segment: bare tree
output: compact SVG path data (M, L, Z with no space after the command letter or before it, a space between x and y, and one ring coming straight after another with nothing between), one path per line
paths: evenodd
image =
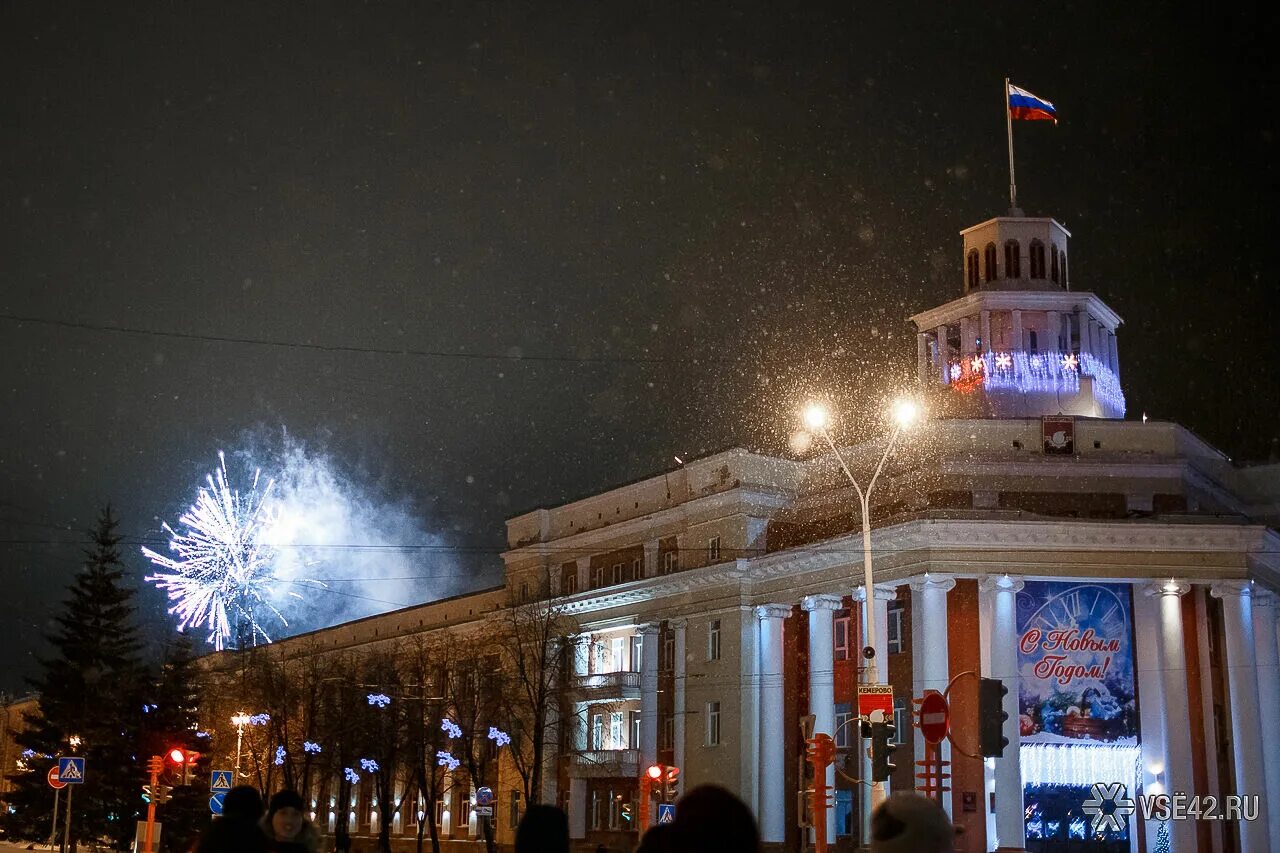
M496 646L501 650L508 689L502 691L503 709L512 742L511 760L521 778L526 805L540 802L544 775L555 770L546 766L548 742L555 746L563 683L572 635L577 623L565 613L562 602L550 596L550 575L542 581L539 599L529 602L514 602L501 612L501 639Z
M420 801L423 816L417 827L417 853L422 853L426 832L430 835L432 853L440 853L441 841L434 815L449 790L449 776L442 763L441 754L450 751L450 742L441 725L447 709L445 693L448 679L450 644L428 641L423 635L415 635L403 645L400 658L406 693L413 694L407 697L406 728L408 763L413 776L416 801Z
M361 727L365 735L369 757L362 759L362 770L372 781L379 808L378 849L384 853L391 853L390 832L395 818L402 806L409 787L405 786L397 799L396 781L401 769L406 742L406 692L403 688L403 678L392 649L379 649L368 654L363 661L365 704L362 708L365 723Z
M497 743L490 735L490 729L503 721L503 694L507 688L501 666L501 656L492 636L484 640L451 636L443 641L449 646L449 658L454 662L447 675L445 694L451 721L460 731L449 743L452 753L465 769L472 785L476 788L486 786L497 763ZM492 821L487 819L479 821L487 853L495 853L495 844Z

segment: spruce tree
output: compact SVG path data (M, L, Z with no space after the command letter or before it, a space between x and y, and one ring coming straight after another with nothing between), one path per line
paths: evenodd
M29 728L16 739L26 753L27 770L13 778L15 788L7 798L11 813L5 822L12 833L26 838L48 839L52 796L44 775L60 754L86 757L85 783L75 786L71 823L73 842L102 838L123 849L133 837L140 798L141 766L136 759L142 704L142 682L138 659L139 644L133 619L132 590L125 585L119 546L118 523L108 505L99 516L81 571L71 586L62 612L55 618L56 630L47 638L55 654L41 661L43 673L29 682L39 695L39 713L26 718Z

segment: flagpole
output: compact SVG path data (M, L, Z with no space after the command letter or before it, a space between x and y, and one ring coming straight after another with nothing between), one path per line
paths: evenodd
M1007 130L1010 183L1010 194L1011 212L1017 210L1016 193L1016 182L1014 161L1012 127L1009 93L1009 78L1004 78L1004 89L1005 111Z

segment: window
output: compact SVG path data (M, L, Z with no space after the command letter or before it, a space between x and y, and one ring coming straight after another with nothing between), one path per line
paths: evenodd
M1051 245L1051 279L1055 282L1059 282L1060 278L1059 265L1059 252L1056 245Z
M969 289L976 289L979 285L979 255L977 249L973 249L968 253L967 260L967 282Z
M576 565L562 567L561 586L561 593L564 595L571 595L576 593L578 588L578 578Z
M673 631L669 630L663 633L662 646L659 667L661 671L668 672L674 670L675 647Z
M720 701L706 702L706 733L705 746L716 746L720 744L721 727L720 725L721 705Z
M643 577L642 562L640 558L635 558L632 562L630 580L638 580Z
M614 711L609 713L609 723L608 744L607 749L612 750L618 750L626 748L624 724L624 714L620 711Z
M834 718L835 730L834 739L836 747L842 749L849 748L855 732L855 726L851 723L852 715L849 704L837 704Z
M710 539L708 543L708 563L715 563L719 561L721 557L720 537L717 536Z
M591 584L592 588L599 588L605 586L604 575L604 566L596 566L591 568Z
M623 580L623 563L616 563L612 566L611 575L611 584L620 584Z
M903 603L899 601L889 601L887 611L887 654L897 654L903 652L904 648L903 637Z
M1004 249L1005 253L1005 278L1020 278L1020 247L1018 242L1014 240L1010 240L1005 243Z
M529 601L529 586L527 582L523 582L520 584L519 599L520 603L524 603Z
M625 667L624 652L625 654L624 637L611 637L609 644L609 661L604 671L611 672L619 672L624 671Z
M848 615L836 616L833 622L833 642L834 660L840 661L849 660L849 637L850 619Z
M510 829L514 829L518 828L520 820L520 792L517 790L511 790L509 796L509 806L508 825Z
M1045 248L1043 243L1038 240L1033 240L1030 246L1030 270L1031 278L1036 278L1041 279L1045 278Z
M992 281L996 279L997 273L997 255L995 243L988 243L984 250L984 275L985 281Z
M667 714L663 716L661 730L661 742L660 747L663 749L674 749L674 742L675 738L674 729L674 723L675 719L674 714Z
M1066 252L1064 251L1060 254L1061 282L1069 288L1069 281L1067 269L1067 259Z
M435 808L435 822L437 827L443 827L443 818L445 810L445 801L442 797L436 801Z
M641 746L641 711L630 711L629 729L630 735L629 748L638 750Z
M634 672L639 672L643 664L643 635L636 634L631 637L630 644L630 662L629 671Z
M591 742L591 749L597 751L604 749L603 716L601 713L594 713L592 717Z
M674 573L678 570L678 551L672 550L663 554L662 559L662 574L667 575Z
M721 620L717 619L711 621L708 628L707 661L715 661L720 659L721 649Z
M908 737L907 733L910 725L906 705L907 700L904 698L894 700L893 717L893 723L895 727L894 741L900 744L906 742Z

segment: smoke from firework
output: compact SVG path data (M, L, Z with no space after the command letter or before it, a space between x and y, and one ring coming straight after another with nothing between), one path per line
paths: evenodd
M278 447L234 452L230 476L225 461L198 492L195 504L181 516L176 529L164 526L170 537L169 556L143 549L159 570L147 578L168 594L179 629L200 628L209 631L208 641L219 649L241 631L241 641L265 641L448 595L456 589L457 570L440 537L428 533L409 502L392 500L343 473L330 457L286 436Z

